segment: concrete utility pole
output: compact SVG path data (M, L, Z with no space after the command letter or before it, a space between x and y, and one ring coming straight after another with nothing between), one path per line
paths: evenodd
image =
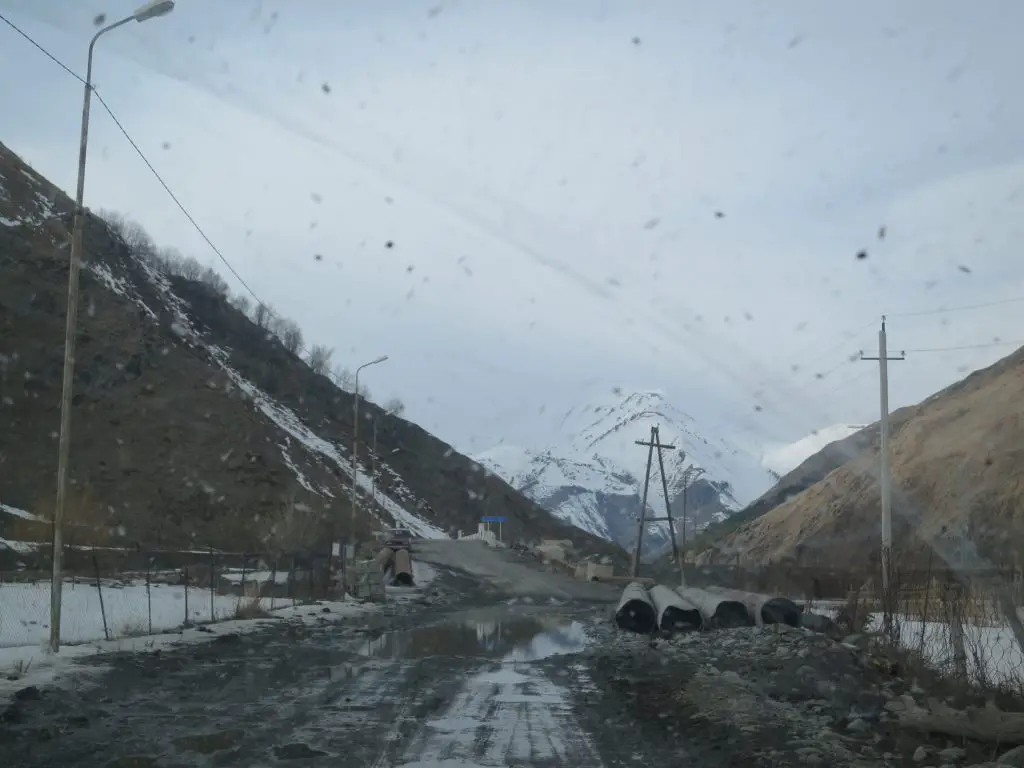
M685 558L686 540L686 527L688 503L688 488L705 473L705 469L692 465L688 465L684 471L683 476L683 496L682 519L682 548Z
M67 493L72 401L80 276L84 219L84 189L91 96L93 88L91 79L95 44L102 35L132 21L142 22L168 14L175 8L174 0L153 0L136 9L131 15L98 30L91 39L88 48L81 127L75 204L73 215L68 282L68 296L61 399L56 502L53 517L52 556L51 609L49 647L52 652L59 652L62 590L62 532Z
M660 443L659 426L651 426L651 436L649 441L633 441L638 445L649 447L638 529L638 534L632 561L632 575L636 578L639 574L639 566L642 546L643 532L646 524L650 522L668 522L669 525L674 558L679 565L682 579L682 565L679 555L678 543L676 542L673 522L662 455L661 450L675 450L675 446ZM658 461L666 507L666 517L654 518L646 518L646 510L652 464L655 449L658 449Z
M355 558L355 527L357 500L358 474L358 437L360 392L359 387L359 375L363 369L389 360L388 355L383 355L356 368L354 379L353 408L352 474L352 480L350 506L350 537L352 549L352 558Z
M904 360L906 355L902 351L898 357L889 357L887 350L886 321L883 315L878 338L878 357L868 357L861 353L861 360L879 362L880 388L880 451L879 460L880 466L879 481L881 500L881 556L883 593L887 596L889 592L891 572L892 531L891 524L891 476L889 443L888 362Z
M372 456L371 457L371 503L376 504L377 454L377 428L378 424L376 416L373 420Z

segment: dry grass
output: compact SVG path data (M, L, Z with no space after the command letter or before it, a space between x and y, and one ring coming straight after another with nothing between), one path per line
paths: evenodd
M14 681L19 680L25 676L31 667L31 660L19 659L10 666L5 676L7 680Z
M234 619L247 620L261 618L266 618L270 616L269 612L264 608L261 598L253 598L239 599L235 606Z

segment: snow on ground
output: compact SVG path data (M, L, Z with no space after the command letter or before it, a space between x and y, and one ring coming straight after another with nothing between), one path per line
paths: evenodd
M1005 683L1019 684L1024 681L1024 652L1016 642L1012 632L1008 626L980 626L967 623L964 627L964 643L968 658L968 670L972 679L996 684ZM945 623L932 621L924 622L914 617L898 616L901 644L908 649L923 648L925 660L936 668L946 668L952 663L949 626ZM817 603L808 610L834 619L840 605L830 603ZM865 632L881 632L883 628L883 618L881 613L872 613L865 627Z
M1 512L27 520L39 522L47 522L44 518L14 507L0 503L0 512Z
M183 585L151 584L148 598L145 583L120 584L111 582L102 584L99 591L94 584L68 582L62 588L61 640L68 644L78 644L105 639L103 618L105 614L110 637L122 637L147 633L152 619L152 630L157 632L179 627L186 622L199 623L222 620L233 616L240 604L246 604L246 599L231 595L214 595L211 603L211 590L194 587L188 588L186 613L186 591ZM48 582L34 583L7 583L0 587L0 647L41 645L49 638L50 587Z
M310 624L338 621L373 611L377 606L347 600L343 602L319 601L312 604L288 606L275 610L270 618L229 620L218 623L211 629L205 625L157 635L122 638L109 641L102 640L78 645L63 645L57 655L50 653L44 643L15 647L0 648L0 702L18 690L31 685L40 686L51 683L71 671L75 661L84 657L110 652L152 652L187 644L207 642L224 635L249 633L283 620L294 621ZM100 667L90 669L79 666L74 668L75 674L103 671Z
M331 461L350 477L353 473L353 465L348 459L344 458L336 445L318 435L303 422L293 411L278 403L228 365L228 354L223 350L211 345L208 350L234 384L248 396L259 410L278 427L293 438L314 455L318 454ZM374 495L378 503L393 519L396 525L405 527L421 538L448 539L447 534L429 522L405 509L389 497L375 490L369 474L360 468L357 478L357 486L369 495Z

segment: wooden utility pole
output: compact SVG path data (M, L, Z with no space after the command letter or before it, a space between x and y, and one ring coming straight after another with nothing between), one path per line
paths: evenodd
M888 602L891 580L891 557L892 539L891 516L891 476L889 442L890 433L888 395L888 362L905 360L905 352L896 357L889 357L887 350L886 321L883 315L878 338L878 357L868 357L861 353L861 360L874 361L879 362L880 388L880 449L879 462L880 466L879 481L881 500L881 557L883 598Z
M634 441L638 445L648 447L648 455L638 527L638 533L632 563L632 575L636 578L639 574L639 567L644 529L647 523L654 522L668 522L674 559L680 567L680 577L683 578L682 563L680 557L680 551L676 540L662 452L664 450L675 450L676 446L660 443L659 426L651 426L651 436L649 441ZM666 507L666 517L646 518L646 510L652 464L655 448L658 452L658 464L661 477L661 481Z

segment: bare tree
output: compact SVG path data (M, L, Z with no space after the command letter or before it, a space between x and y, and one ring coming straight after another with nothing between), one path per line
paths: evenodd
M349 369L343 366L337 366L333 372L335 381L340 388L350 392L354 389L355 379L353 372Z
M180 264L184 260L184 256L176 249L169 246L157 248L154 257L154 266L166 275L175 275L179 274Z
M405 411L405 405L403 401L397 397L391 397L383 406L385 411L389 414L395 416L401 416Z
M199 278L200 281L214 290L214 292L223 297L227 296L229 292L229 285L216 271L212 266L207 266L202 271Z
M248 316L250 309L251 303L248 297L244 295L237 295L231 299L231 302L234 307L244 314Z
M333 369L333 377L337 385L346 392L355 393L355 388L356 384L355 375L351 370L343 366L339 366ZM360 383L359 388L359 395L364 399L370 399L370 391L368 387L365 383Z
M125 244L134 257L156 268L161 268L157 245L142 225L122 214L112 211L101 211L100 216L109 226L112 232L118 236Z
M201 263L193 257L189 256L181 259L176 268L176 274L181 277L189 280L198 281L202 278L204 269Z
M303 345L303 336L300 326L294 320L288 319L283 319L276 331L286 349L296 355L301 349Z
M331 358L333 354L333 349L322 345L313 345L309 351L307 361L311 369L317 374L326 375L330 370Z
M258 302L253 309L252 320L259 328L268 329L274 318L275 314L271 307L263 302Z

